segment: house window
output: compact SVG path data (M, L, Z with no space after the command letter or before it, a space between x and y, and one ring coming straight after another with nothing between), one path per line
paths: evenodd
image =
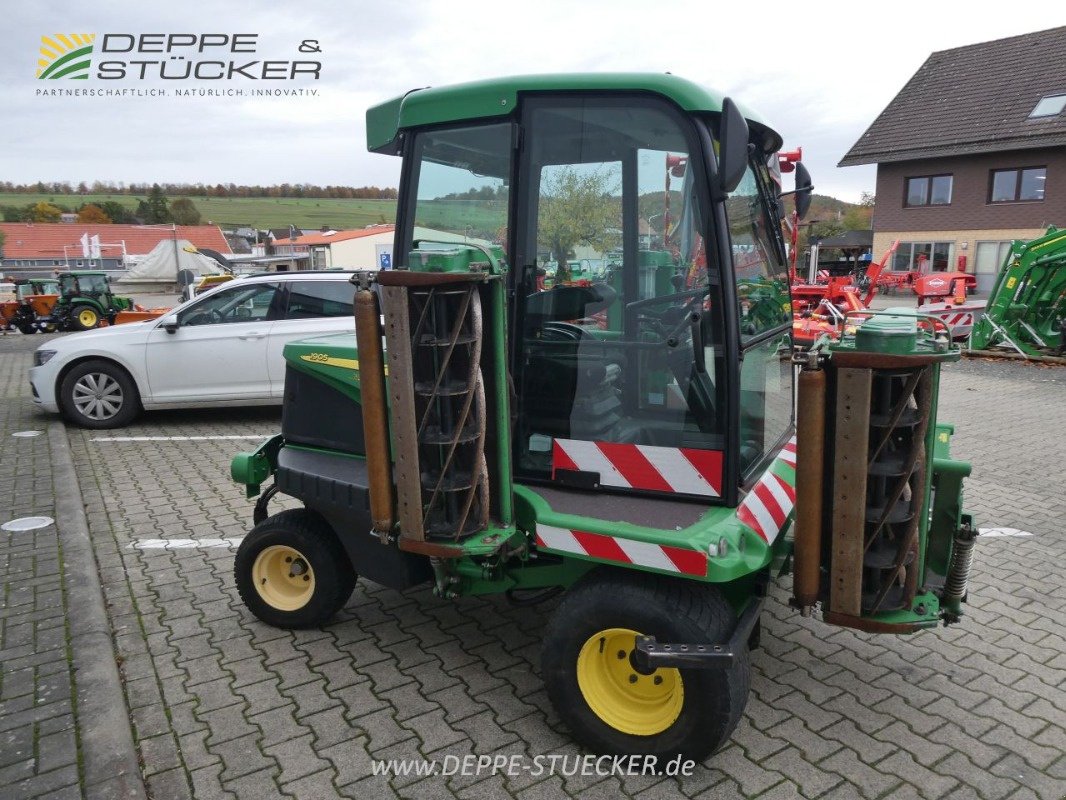
M1001 170L995 170L991 171L989 203L1032 201L1043 201L1045 192L1046 172L1045 166L1028 168Z
M906 179L906 207L917 207L935 205L947 205L951 204L952 184L952 175L940 175L936 176L911 177Z
M1066 94L1058 94L1043 97L1037 104L1028 117L1032 118L1055 116L1061 113L1066 106Z
M892 269L898 271L917 271L923 273L948 270L951 261L953 242L900 242L892 261Z

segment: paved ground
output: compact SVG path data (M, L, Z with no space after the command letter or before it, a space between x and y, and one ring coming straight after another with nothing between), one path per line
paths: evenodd
M951 629L909 637L865 636L800 618L785 605L786 591L773 590L761 649L753 655L753 695L733 742L689 777L404 777L387 781L371 774L371 759L478 754L576 754L539 681L539 643L551 606L517 610L501 600L438 601L426 590L399 593L361 582L338 620L323 630L284 633L256 622L238 601L231 577L232 551L228 546L145 548L152 540L237 539L247 530L252 508L226 474L231 453L278 428L278 412L158 413L117 434L68 430L125 687L126 701L148 792L152 798L381 797L789 797L1063 798L1066 794L1066 543L1063 539L1066 371L1008 363L964 362L945 372L941 417L958 423L955 451L976 463L967 498L982 527L1016 528L1034 535L981 539L967 619ZM93 720L72 724L68 700L39 699L46 686L69 695L70 670L64 666L54 536L1 539L0 565L6 565L0 731L22 730L18 706L46 709L62 741L40 722L26 740L0 739L0 777L0 794L34 797L44 784L18 783L25 775L76 777L70 754ZM21 375L28 355L18 337L0 342L0 387L5 387L0 492L19 496L18 514L49 512L51 486L40 445L7 438L12 427L43 427L48 420L29 411ZM30 640L27 614L10 615L32 593L46 615ZM114 436L248 436L254 439L113 441ZM33 758L14 759L9 745L33 749ZM22 558L18 580L10 562ZM24 580L29 558L37 571Z

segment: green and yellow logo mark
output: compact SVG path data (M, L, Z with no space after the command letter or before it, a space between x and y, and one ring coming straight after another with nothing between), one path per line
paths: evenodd
M95 34L54 34L42 36L39 54L37 74L38 79L88 79Z

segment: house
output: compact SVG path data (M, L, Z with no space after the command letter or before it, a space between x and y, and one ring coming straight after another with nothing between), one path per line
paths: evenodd
M119 271L137 257L147 255L162 241L188 241L197 247L213 249L223 254L232 252L225 237L217 226L209 225L188 226L60 223L0 223L4 238L0 264L5 274L26 275L70 269L101 269ZM86 242L99 242L99 252L91 248L87 255L82 243L84 237Z
M1066 224L1066 29L1062 27L933 53L841 160L839 166L877 164L873 252L875 260L897 239L901 241L891 267L905 270L928 264L934 270L963 269L977 274L979 291L990 288L1012 239L1030 239L1042 233L1048 224Z
M310 269L346 268L371 269L391 266L394 225L372 225L364 229L342 230L328 230L299 235L294 239L280 239L274 242L274 252L278 255L306 253L310 255ZM382 264L382 253L387 254Z

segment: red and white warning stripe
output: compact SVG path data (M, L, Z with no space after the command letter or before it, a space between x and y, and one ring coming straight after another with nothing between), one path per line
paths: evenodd
M599 473L601 485L625 488L714 497L721 496L723 461L723 454L719 451L562 439L553 439L553 471L560 469Z
M745 498L737 510L737 519L744 525L752 529L769 544L773 542L779 534L793 508L795 501L795 488L777 474L774 469L779 461L794 468L796 463L796 441L794 437L786 445L775 460Z
M538 523L536 527L536 541L539 548L590 557L595 559L639 566L675 573L702 577L706 575L708 556L703 552L671 546L659 545L608 535L551 526Z

